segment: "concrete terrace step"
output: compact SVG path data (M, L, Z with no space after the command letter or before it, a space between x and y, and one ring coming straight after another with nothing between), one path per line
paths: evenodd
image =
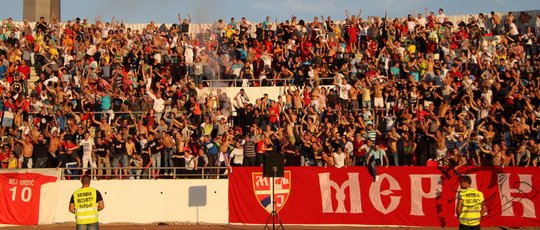
M35 83L38 79L39 81L39 76L37 76L36 72L34 67L30 67L30 77L28 81L28 85L30 89L33 89L35 87Z

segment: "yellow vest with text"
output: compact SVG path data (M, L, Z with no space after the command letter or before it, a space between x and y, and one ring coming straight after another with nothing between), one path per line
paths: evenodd
M90 224L98 222L97 194L96 189L89 187L83 187L74 192L73 197L74 195L75 212L76 224Z
M484 200L483 193L475 189L470 188L460 191L458 199L463 200L462 205L462 210L459 219L460 224L468 226L475 226L480 225L481 214L481 210Z

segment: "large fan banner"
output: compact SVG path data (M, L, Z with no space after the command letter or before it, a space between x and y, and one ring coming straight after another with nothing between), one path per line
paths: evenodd
M19 225L27 225L52 224L54 220L55 209L56 205L57 186L56 182L60 175L60 171L56 169L40 169L24 170L0 170L0 224Z
M365 167L332 168L314 167L297 167L285 168L284 177L264 177L260 167L237 167L229 177L229 194L230 224L265 224L274 208L283 224L288 224L406 226L427 226L450 227L459 226L455 213L456 207L456 196L459 189L459 175L469 175L473 181L471 187L483 192L488 212L481 220L481 226L540 226L540 195L537 189L540 185L540 169L515 167L502 168L492 167L464 167L457 170L448 168L428 167L378 167L379 178L376 182Z

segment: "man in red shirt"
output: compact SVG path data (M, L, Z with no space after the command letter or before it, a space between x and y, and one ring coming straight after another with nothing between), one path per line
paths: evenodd
M462 75L460 71L459 70L459 65L457 63L453 63L450 68L450 71L448 72L448 76L456 82L457 82L458 86L462 85L461 84Z
M266 151L266 138L262 138L259 142L256 143L256 165L261 165L263 164Z
M418 109L416 112L417 117L419 121L423 121L425 117L429 116L430 113L428 111L424 110L424 106L419 104Z
M73 167L80 167L81 165L81 161L76 152L73 151L79 148L77 144L73 142L71 138L66 138L66 140L62 142L62 144L66 152L66 168ZM66 173L69 174L74 174L76 173L72 171L74 170L67 170Z
M0 162L1 166L0 168L6 168L8 167L10 151L11 151L9 146L8 145L4 145L0 151Z
M22 79L24 80L28 80L30 77L30 67L25 63L27 62L23 61L18 65L17 70L21 75L22 73Z
M357 133L353 142L353 147L354 151L353 152L353 166L363 166L366 152L362 147L365 143L365 141L361 134L359 133Z
M279 106L275 101L271 101L270 103L271 105L269 109L269 120L273 127L277 129L279 128L279 118L280 110Z

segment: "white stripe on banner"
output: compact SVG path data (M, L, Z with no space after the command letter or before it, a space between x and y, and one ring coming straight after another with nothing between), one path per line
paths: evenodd
M275 194L285 193L289 193L290 190L286 189L276 189L274 190ZM256 191L254 192L258 195L265 194L271 194L271 190L263 190L261 191Z

